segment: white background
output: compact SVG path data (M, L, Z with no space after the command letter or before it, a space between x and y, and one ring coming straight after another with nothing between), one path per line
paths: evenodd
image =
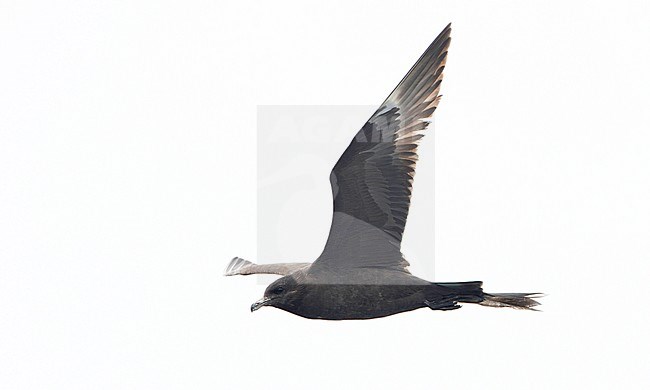
M417 2L297 2L221 3L210 1L0 2L0 388L5 389L144 389L495 388L643 388L648 386L650 214L650 109L649 2L485 1L427 1ZM219 276L232 255L253 259L256 252L256 106L264 104L379 104L448 21L454 22L453 39L436 126L436 280L484 280L486 291L546 291L542 314L470 306L451 312L416 311L373 321L340 322L310 321L269 308L251 314L248 307L264 290L253 278L226 278Z

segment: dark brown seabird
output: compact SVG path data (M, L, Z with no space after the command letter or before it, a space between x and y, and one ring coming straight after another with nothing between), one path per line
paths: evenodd
M323 253L312 263L255 264L237 257L231 260L224 275L277 274L284 276L268 286L262 299L251 305L251 312L265 306L272 306L306 318L336 320L377 318L425 307L435 310L452 310L460 308L459 303L473 303L486 306L534 310L536 294L526 293L491 294L482 292L482 282L434 283L416 277L407 270L408 264L401 252L401 242L407 218L417 157L417 146L440 100L439 92L450 42L451 25L448 25L433 42L385 101L355 136L334 167L330 176L334 205L331 228Z

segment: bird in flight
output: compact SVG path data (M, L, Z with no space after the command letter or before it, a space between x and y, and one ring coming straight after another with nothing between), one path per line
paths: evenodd
M422 308L437 310L452 310L460 308L459 303L472 303L486 306L536 310L538 293L510 293L490 294L482 291L482 282L433 283L415 276L408 271L409 264L401 252L401 243L409 209L419 141L440 101L439 93L450 42L451 25L448 25L430 45L389 96L357 133L332 170L330 176L333 199L333 216L328 239L321 255L311 263L258 264L236 257L228 265L224 275L277 274L283 276L266 287L263 298L252 304L251 312L268 305L306 318L336 320L377 318Z

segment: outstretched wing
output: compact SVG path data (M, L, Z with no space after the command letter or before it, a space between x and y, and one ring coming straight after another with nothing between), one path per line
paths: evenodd
M432 43L386 100L356 135L331 172L330 179L334 201L334 213L329 237L323 253L315 263L329 267L382 267L402 269L408 264L402 258L400 247L409 208L417 155L417 146L439 101L439 91L450 42L451 25L448 25Z
M229 263L224 272L224 276L242 275L261 274L270 274L287 275L311 265L311 263L286 263L264 264L256 264L244 259L235 256Z

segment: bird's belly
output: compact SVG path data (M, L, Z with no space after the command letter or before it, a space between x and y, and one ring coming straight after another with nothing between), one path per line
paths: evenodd
M299 306L288 310L296 314L307 318L336 320L353 319L367 319L387 316L424 307L424 295L421 287L417 286L385 285L361 285L357 284L351 285L337 284L324 287L312 294L307 294Z

